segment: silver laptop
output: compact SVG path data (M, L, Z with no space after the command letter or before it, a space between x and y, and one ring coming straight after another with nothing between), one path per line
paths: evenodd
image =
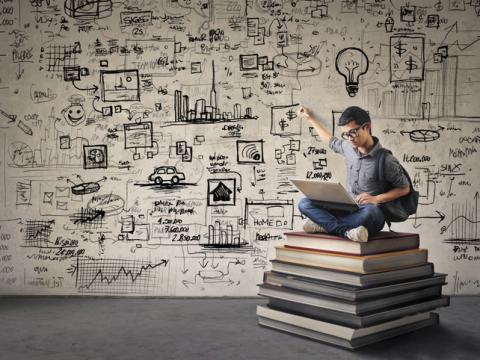
M353 212L359 209L358 205L350 194L346 190L341 183L335 182L326 182L315 180L291 179L291 182L308 198L323 204L321 205L332 210L337 210Z

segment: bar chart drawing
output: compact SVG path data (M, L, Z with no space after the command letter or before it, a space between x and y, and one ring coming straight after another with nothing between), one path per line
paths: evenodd
M248 244L246 242L242 241L239 230L234 229L233 225L229 224L223 224L218 220L212 225L208 225L208 243L203 245L204 247L225 248L232 248L241 247Z
M209 101L203 97L191 102L190 96L183 94L182 90L175 90L174 95L174 108L175 112L174 121L168 124L212 123L219 122L226 122L244 120L253 120L258 118L258 116L254 116L251 107L245 107L242 110L242 105L239 103L235 103L230 111L222 111L218 105L218 95L216 90L214 61L212 59L212 86L209 95Z
M479 221L478 216L478 203L479 193L477 192L474 197L474 202L468 201L462 204L460 203L451 203L451 222L441 228L441 234L449 233L449 237L442 242L446 243L459 245L472 244L480 244L480 240L478 228Z

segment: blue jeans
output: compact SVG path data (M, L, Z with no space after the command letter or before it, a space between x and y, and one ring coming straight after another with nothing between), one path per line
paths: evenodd
M383 228L385 223L385 218L383 212L377 205L371 204L360 205L360 209L352 213L348 213L337 211L325 210L318 202L306 198L302 198L298 205L300 212L311 220L324 228L328 233L339 236L344 237L346 231L362 225L366 227L371 238L379 233Z

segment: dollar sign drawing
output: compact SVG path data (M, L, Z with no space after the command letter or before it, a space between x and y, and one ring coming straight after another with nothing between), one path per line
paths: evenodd
M412 59L412 56L410 56L409 59L405 63L407 66L408 71L411 72L414 70L418 69L418 65L417 67L415 60Z
M286 120L282 118L282 119L279 123L281 131L284 131L286 127L290 126L289 125L286 121Z
M297 116L293 110L291 109L286 113L288 120L291 120L297 117Z
M396 52L399 57L400 57L404 54L403 53L407 51L407 50L403 48L403 43L402 45L401 41L400 39L394 47L397 51Z

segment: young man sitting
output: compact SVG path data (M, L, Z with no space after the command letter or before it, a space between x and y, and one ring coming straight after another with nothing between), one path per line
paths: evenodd
M304 226L304 232L325 232L360 242L365 242L383 229L385 220L380 204L399 198L409 193L410 187L408 179L404 173L398 160L390 153L385 154L384 176L379 178L377 171L382 147L377 137L371 135L372 124L369 114L361 108L356 106L348 107L339 118L338 123L342 130L341 139L336 138L328 131L314 118L305 107L301 106L298 110L298 115L308 121L315 129L322 140L327 143L334 152L342 154L345 158L347 169L347 191L354 197L360 208L352 213L344 213L336 211L330 211L323 208L316 201L304 198L300 201L298 206L301 213L309 219ZM386 183L380 183L382 177Z

